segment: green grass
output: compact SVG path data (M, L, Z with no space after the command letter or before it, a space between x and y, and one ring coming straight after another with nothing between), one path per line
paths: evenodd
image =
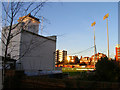
M79 72L75 69L77 68L62 68L62 72Z
M73 68L63 67L62 70L62 72L79 72L88 71L86 70L79 70L82 69L88 69L86 68ZM90 68L89 67L89 69L90 69ZM91 69L92 69L92 68L91 67Z

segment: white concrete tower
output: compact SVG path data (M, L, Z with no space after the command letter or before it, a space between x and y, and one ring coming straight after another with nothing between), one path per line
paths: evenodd
M19 18L18 22L23 22L22 25L23 25L25 30L32 32L36 34L38 34L39 28L39 23L40 25L39 19L33 16L29 13L28 15L24 16Z

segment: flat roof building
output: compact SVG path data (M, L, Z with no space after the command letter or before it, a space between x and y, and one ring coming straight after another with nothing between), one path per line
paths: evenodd
M116 61L120 62L120 44L117 44L115 48L116 52L116 56L114 57L116 57Z
M59 63L63 63L61 62L66 63L67 61L67 51L63 50L56 50L56 64Z

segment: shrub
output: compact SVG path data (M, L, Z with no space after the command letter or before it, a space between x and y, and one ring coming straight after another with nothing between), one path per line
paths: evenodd
M115 60L108 60L108 59L106 56L105 58L101 58L96 64L96 77L97 75L96 80L101 81L118 81L119 77L119 70L120 70L118 65L116 61L115 63Z

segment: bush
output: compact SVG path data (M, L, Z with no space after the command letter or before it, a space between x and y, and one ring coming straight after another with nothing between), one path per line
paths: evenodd
M97 75L96 80L101 81L118 81L119 77L119 70L120 70L118 65L116 61L115 63L115 60L108 60L108 59L106 56L105 58L101 58L101 60L99 60L96 64L96 77Z

